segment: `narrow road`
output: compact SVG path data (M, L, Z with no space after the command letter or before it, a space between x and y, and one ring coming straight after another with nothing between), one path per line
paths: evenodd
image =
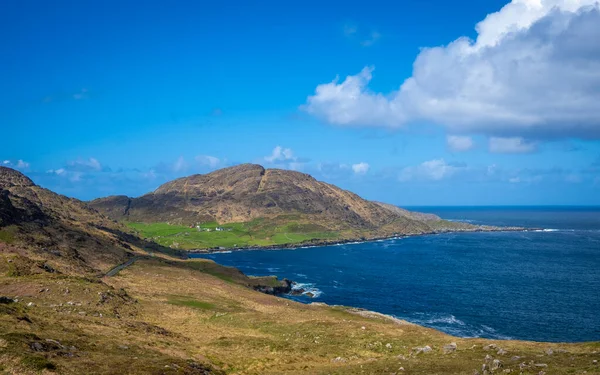
M145 258L141 256L134 256L125 262L116 266L110 270L105 274L105 276L110 277L114 276L119 272L124 269L130 266L136 261L143 258Z

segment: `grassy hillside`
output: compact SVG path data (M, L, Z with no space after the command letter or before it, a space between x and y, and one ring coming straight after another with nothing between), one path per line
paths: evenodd
M256 219L250 222L240 223L232 223L219 225L215 222L199 224L200 228L178 225L173 225L166 223L126 223L142 237L156 242L164 246L187 250L194 249L223 247L228 248L252 246L263 246L300 243L306 241L316 239L336 239L341 238L341 234L313 224L303 224L293 221L286 222L261 219ZM217 232L216 227L223 230Z
M500 361L501 368L487 373L545 374L599 374L600 368L592 361L600 359L600 344L553 344L454 338L434 330L347 308L302 304L252 291L244 286L253 281L234 269L222 267L208 260L170 261L155 259L141 260L112 278L94 279L54 274L10 276L9 265L25 261L12 254L0 253L0 296L16 298L18 302L0 303L0 373L15 374L59 373L64 374L115 374L151 374L473 374L485 365L492 369L494 360ZM456 351L449 346L445 355L444 346L456 342ZM423 352L417 348L431 347Z

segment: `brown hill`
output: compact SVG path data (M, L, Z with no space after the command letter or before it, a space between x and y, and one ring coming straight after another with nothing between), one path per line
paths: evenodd
M153 192L137 198L114 196L91 201L90 205L112 218L143 222L166 222L189 225L198 222L216 221L220 223L245 222L258 218L290 218L320 225L330 230L342 230L367 231L378 234L431 232L441 222L438 216L410 212L391 205L366 200L353 193L324 182L318 181L308 174L278 169L266 169L259 165L244 164L201 175L194 175L165 183Z
M13 263L16 273L42 272L52 270L68 273L84 274L104 271L118 263L125 261L138 249L151 245L128 233L126 228L101 214L81 201L63 196L38 186L20 172L6 167L0 167L0 251L17 251L28 261L23 264Z

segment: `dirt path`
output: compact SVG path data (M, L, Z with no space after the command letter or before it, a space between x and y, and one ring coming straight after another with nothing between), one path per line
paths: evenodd
M136 261L145 257L141 256L134 256L125 262L118 265L113 268L106 273L105 276L110 277L114 276L119 272L124 269L130 266Z

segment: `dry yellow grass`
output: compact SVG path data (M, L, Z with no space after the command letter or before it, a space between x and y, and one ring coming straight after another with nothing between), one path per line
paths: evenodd
M8 276L6 272L0 278L0 296L18 297L19 302L0 305L0 367L5 373L24 374L37 372L75 374L219 373L242 374L473 374L494 359L502 361L502 367L492 373L539 374L589 374L600 373L600 367L592 361L600 359L600 344L554 344L455 338L434 330L378 316L362 316L348 308L303 304L259 293L239 284L245 280L234 271L206 260L180 261L149 259L137 262L114 277L96 280L70 276L50 275ZM443 346L456 341L457 351L443 355ZM416 354L415 347L432 347L431 352ZM34 342L45 344L41 351L31 349ZM56 340L63 348L50 345L47 339ZM483 350L489 344L498 345L495 349ZM498 354L499 349L507 354Z

